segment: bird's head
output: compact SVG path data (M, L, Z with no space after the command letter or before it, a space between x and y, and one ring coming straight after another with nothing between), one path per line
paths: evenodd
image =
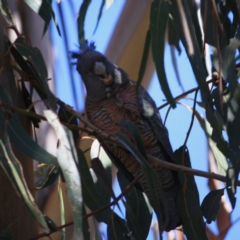
M93 43L88 44L86 42L84 49L81 48L81 53L72 53L72 58L77 59L76 66L77 64L77 70L81 76L86 88L88 97L92 99L97 101L105 98L109 98L113 96L117 91L129 81L127 74L120 68L107 59L104 55L97 51L95 51L95 47Z

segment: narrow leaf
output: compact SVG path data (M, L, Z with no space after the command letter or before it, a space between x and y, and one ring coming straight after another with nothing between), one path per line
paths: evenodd
M200 205L199 195L196 183L194 177L194 176L189 175L182 173L184 172L179 172L178 175L179 181L182 187L186 188L196 195L195 196L198 200L198 201ZM191 163L188 149L185 146L185 150L182 145L181 147L174 151L174 156L177 164L187 167L191 168Z
M114 240L118 240L119 238L123 240L130 240L131 238L131 232L129 231L127 231L124 220L123 220L117 216L111 216L111 218L108 224L107 231L108 240L109 239Z
M78 33L79 43L83 42L85 40L84 23L87 11L89 6L91 2L91 0L83 0L83 1L80 8L79 13L78 20L77 18L78 29Z
M10 51L11 49L11 53L18 64L22 69L25 72L34 80L31 82L39 95L43 100L45 100L47 107L49 107L56 111L57 107L55 99L52 93L49 88L47 81L48 75L46 66L41 53L38 48L33 48L30 46L28 46L25 40L22 36L21 36L16 39L16 40L13 45L12 45L10 41L8 41L9 46L11 46Z
M98 17L95 29L94 30L93 34L95 34L96 31L98 27L102 14L105 3L106 0L102 0L101 7L100 5Z
M137 93L138 93L138 89L141 84L145 71L147 64L148 57L151 44L151 35L150 30L148 30L146 35L144 48L141 62L140 67L138 74L138 77L135 88L136 92Z
M78 164L78 168L80 173L82 185L82 189L83 199L84 202L91 211L92 211L96 210L104 206L110 202L104 200L106 199L101 195L99 193L95 186L94 182L92 177L85 157L83 153L79 148L77 151L78 155L78 159L79 163ZM106 210L100 212L94 215L98 222L102 222L107 223L109 220L111 214L111 210L110 209L106 209Z
M9 136L10 140L11 143L22 153L32 159L34 159L42 163L53 164L57 164L57 158L52 155L42 148L34 141L32 139L27 133L20 122L17 115L14 113L8 121L7 128L7 132ZM0 99L2 103L12 106L12 103L7 93L2 85L0 83ZM5 125L6 120L5 117L5 113L9 113L9 111L3 108L0 111L0 125L1 129L3 129Z
M71 132L67 129L62 126L56 114L49 110L45 110L44 113L49 123L54 129L59 140L59 144L57 153L57 157L59 165L62 171L67 184L67 191L71 206L72 206L73 214L74 221L75 233L77 239L81 239L82 223L82 196L80 176L76 163L77 163L77 156L73 139Z
M183 188L182 188L178 196L177 201L177 207L182 219L184 234L186 234L187 239L202 240L206 240L208 239L206 235L205 229L199 204L199 201L194 193L187 189Z
M50 232L49 231L47 224L43 215L36 205L29 189L25 180L22 167L20 163L14 155L11 148L9 140L6 133L4 133L3 140L0 140L0 146L1 150L0 159L0 163L12 184L18 194L22 199L24 203L38 223L39 223L46 233Z
M49 1L43 0L44 1L32 0L24 0L27 5L43 19L45 23L43 34L44 35L49 25L52 18L54 18L53 19L59 35L61 36L60 29L54 12L52 8L52 0L47 0Z
M163 92L171 106L174 108L176 107L176 104L171 93L167 80L165 70L164 58L165 36L166 29L168 18L169 13L168 2L164 0L154 0L152 3L150 13L150 27L151 37L152 53L155 64L156 70L161 87Z
M208 193L203 200L202 204L201 205L201 210L203 215L206 219L207 223L210 224L211 222L216 220L217 216L220 206L221 197L223 196L225 187L222 189L214 190Z
M229 139L230 155L228 173L228 177L230 181L231 179L231 185L229 185L229 181L227 181L227 187L228 195L230 190L234 195L236 192L236 186L239 174L240 164L240 132L240 123L239 125L240 119L240 87L238 86L235 90L233 94L232 98L229 99L228 104L228 115L227 131ZM235 205L235 201L231 201L233 207ZM232 195L229 200L234 199Z
M0 10L1 14L4 18L6 22L10 25L14 25L13 15L12 14L10 9L8 5L8 1L6 0L1 0L0 3Z
M142 192L140 192L137 188L133 187L125 194L126 204L125 202L126 211L126 215L127 221L130 227L134 232L133 231L133 236L137 239L142 239L143 240L147 239L148 234L152 219L152 209L149 204L150 203L147 203L145 198ZM121 171L118 171L117 175L119 184L121 188L122 192L129 184L128 180Z

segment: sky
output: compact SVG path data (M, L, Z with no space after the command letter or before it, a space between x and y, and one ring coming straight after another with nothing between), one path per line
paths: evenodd
M83 86L80 78L74 66L69 68L70 62L68 53L64 51L64 38L58 36L56 29L52 23L51 27L54 49L55 71L56 95L64 102L72 106L79 111L84 110L84 105ZM98 13L101 2L101 0L92 2L87 13L85 22L86 38L91 41L95 42L98 51L105 53L113 31L125 2L124 0L115 0L109 9L104 8L103 14L97 30L95 34L93 34L96 25ZM182 105L178 104L176 108L171 110L166 122L166 127L168 128L170 141L174 150L183 145L191 118L191 114L187 108ZM190 155L192 167L199 170L208 171L207 156L207 144L205 136L196 119L193 126L187 145ZM65 17L65 22L67 30L68 42L68 46L70 50L78 50L78 42L76 21L81 1L64 1L61 3L63 7L62 10ZM172 50L176 56L181 81L185 91L197 86L190 64L184 50L181 45L182 51L180 56L176 50ZM177 96L183 92L177 81L175 73L172 65L171 48L167 43L165 51L165 63L167 76L173 96ZM148 91L158 106L163 104L165 98L161 90L156 74L153 75ZM206 178L195 177L196 182L199 190L201 202L209 191ZM230 230L225 239L236 239L237 230L240 226L238 221ZM240 209L240 205L237 201L236 207L232 215L233 222L239 217ZM54 10L58 19L60 19L57 3L54 0ZM71 70L74 77L74 88L69 81L69 76ZM167 108L165 108L159 112L161 116L164 120L166 114ZM182 103L192 106L194 101L185 99ZM78 97L77 104L74 103L73 90L75 91ZM217 227L214 223L208 226L215 232ZM204 115L204 110L197 106L197 110ZM150 232L148 240L154 239ZM240 194L238 193L236 198L240 199ZM116 192L119 191L116 184ZM201 101L200 96L197 100ZM193 99L194 96L188 96Z

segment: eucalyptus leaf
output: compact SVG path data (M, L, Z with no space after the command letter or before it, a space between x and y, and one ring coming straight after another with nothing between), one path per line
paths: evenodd
M141 191L134 187L132 187L124 196L126 200L125 204L126 210L126 216L129 226L133 231L133 236L137 239L141 240L140 239L144 240L147 239L148 234L152 219L152 209L150 205L146 199ZM121 188L122 192L130 183L128 180L121 171L118 171L117 175L119 184Z
M0 163L2 167L16 191L19 196L28 209L38 223L39 223L46 233L49 233L49 229L45 220L44 216L39 209L35 203L34 199L29 189L25 180L22 167L20 163L16 157L14 155L11 148L9 140L6 132L4 133L3 134L3 139L0 140L0 146L1 150L0 157Z
M4 18L6 22L10 25L13 25L14 23L13 15L12 14L9 7L8 2L7 0L1 0L0 3L0 10L1 14Z
M219 138L217 142L221 144L219 146L216 141L216 138L211 137L213 136L213 130L209 122L195 109L195 116L199 122L208 140L210 146L213 152L213 154L216 160L219 172L223 175L226 175L226 171L228 166L228 162L226 157L225 154L228 156L228 147L227 143L223 138L223 136L220 140ZM190 106L186 106L186 108L192 112L193 112L193 110Z
M10 119L5 118L6 114L10 114L8 110L2 108L2 110L0 110L0 129L4 129L6 121L7 121L7 132L9 136L10 140L11 143L22 153L32 159L34 159L42 163L52 164L56 165L57 163L57 158L52 155L42 148L34 141L32 139L27 133L20 122L16 113L12 114ZM2 85L0 83L0 99L2 103L12 106L12 103L6 91Z
M136 88L135 86L136 93L138 93L138 89L141 84L145 71L147 64L148 57L151 44L151 35L150 30L148 30L146 35L144 48L141 62L138 74L138 78L136 84Z
M28 45L26 42L25 38L23 36L19 36L15 41L13 44L8 40L8 44L12 47L10 49L13 56L15 60L25 73L29 75L29 77L34 78L31 82L39 95L45 102L47 106L48 107L54 110L58 109L57 108L56 101L53 94L52 93L49 88L47 81L48 75L46 66L41 53L39 49L38 48L34 48Z
M159 81L163 92L171 106L174 108L176 107L176 104L171 93L168 82L166 77L164 59L165 34L168 20L168 16L169 12L168 2L164 0L154 0L152 3L150 13L150 22L151 42L153 59L155 63L156 70Z
M192 191L187 188L182 188L178 196L177 201L177 207L179 212L181 216L184 232L185 236L186 235L187 239L202 240L206 240L208 239L206 234L201 211L199 203L199 201L196 196Z
M47 0L49 1L43 0L24 0L27 5L43 19L45 23L43 34L44 35L50 23L51 19L53 19L59 35L61 36L60 30L57 19L56 20L55 14L52 8L52 0Z
M194 176L189 175L185 174L182 172L178 172L178 176L181 186L186 188L186 185L189 191L190 190L195 195L197 199L199 204L200 204L199 194L197 186L195 181ZM188 149L186 148L188 147L181 146L181 147L174 151L174 156L177 164L187 167L191 168L191 163ZM187 185L186 184L187 182Z
M57 152L57 156L58 162L63 174L67 184L67 192L73 212L74 226L76 239L81 239L82 225L82 203L83 205L82 196L80 174L77 167L77 154L75 148L75 144L74 144L72 135L70 130L66 129L60 122L56 114L50 110L45 110L44 113L49 123L54 129L59 140L59 144Z
M103 10L106 0L102 0L101 6L100 6L97 20L96 26L93 33L94 35L98 27L102 14Z
M131 237L132 233L126 228L124 220L115 215L115 216L113 215L110 220L108 224L107 231L107 233L108 239L115 240L120 240L118 239L125 240L131 240Z
M77 18L78 32L79 43L81 43L85 40L85 36L84 25L86 14L89 6L91 2L91 0L83 0L83 1L80 8L79 13L78 20Z
M225 188L222 189L214 190L208 193L203 200L202 204L201 205L201 210L203 215L206 219L208 224L209 224L213 221L215 221L220 207L220 204L221 198L224 194L224 190Z
M82 189L83 199L84 202L91 211L94 211L103 207L104 206L109 203L102 195L100 195L95 185L92 177L85 157L81 149L77 149L78 159L78 168L80 173L82 185ZM102 222L106 223L108 222L111 215L111 211L108 207L108 209L99 212L94 215L98 222Z

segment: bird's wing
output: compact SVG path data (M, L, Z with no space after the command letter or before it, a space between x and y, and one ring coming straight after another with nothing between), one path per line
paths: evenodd
M166 160L171 161L169 162L175 163L173 152L169 139L168 132L161 119L154 101L145 89L141 86L139 88L138 96L138 100L139 104L142 114L143 118L145 119L152 130L155 134L161 146L162 152L163 150L165 157L166 155Z

